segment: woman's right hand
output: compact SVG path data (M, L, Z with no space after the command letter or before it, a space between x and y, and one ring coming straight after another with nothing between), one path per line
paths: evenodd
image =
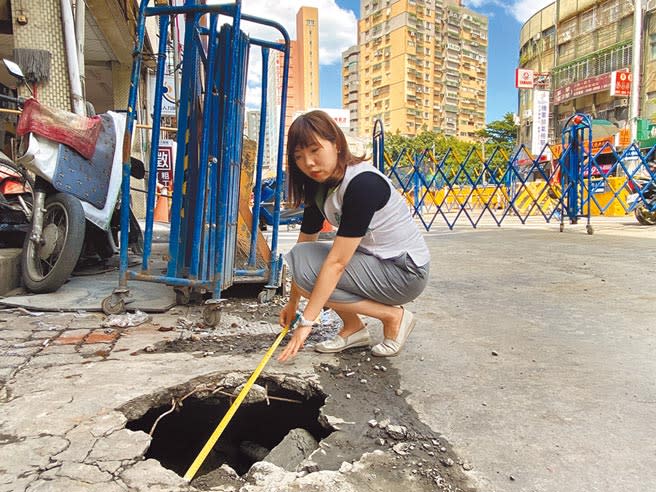
M279 317L279 322L282 327L290 327L291 323L293 322L296 315L296 304L289 302L281 309Z

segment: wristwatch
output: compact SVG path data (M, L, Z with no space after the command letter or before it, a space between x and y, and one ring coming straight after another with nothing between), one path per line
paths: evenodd
M298 312L297 313L297 317L298 321L297 322L296 327L309 327L313 328L321 326L320 325L320 324L317 320L311 321L313 320L307 320L300 311Z

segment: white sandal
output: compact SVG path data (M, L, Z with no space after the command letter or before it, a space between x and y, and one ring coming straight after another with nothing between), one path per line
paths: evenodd
M385 338L383 342L375 345L372 349L372 355L380 357L389 357L398 355L405 343L409 335L413 329L416 323L414 316L411 312L404 308L403 308L403 314L396 340Z
M345 338L337 334L334 338L319 343L315 345L315 351L322 353L337 353L349 348L364 347L370 346L371 342L368 330L364 325L362 329Z

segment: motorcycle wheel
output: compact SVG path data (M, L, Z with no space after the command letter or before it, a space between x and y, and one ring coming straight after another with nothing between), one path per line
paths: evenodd
M638 206L634 212L635 216L639 223L643 225L647 225L651 226L656 225L656 211L650 212L646 207L642 206Z
M52 292L60 288L69 278L81 254L85 235L85 217L83 208L79 200L72 196L64 193L58 193L46 198L43 222L42 244L36 244L30 240L30 232L26 237L22 254L22 277L25 287L32 292L39 293L45 293Z

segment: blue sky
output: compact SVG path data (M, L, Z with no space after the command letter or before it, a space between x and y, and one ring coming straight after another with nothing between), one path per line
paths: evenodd
M357 43L357 19L360 13L360 0L243 0L243 12L262 15L283 25L292 39L296 39L295 26L296 11L303 5L318 7L319 11L320 106L326 108L341 108L341 52ZM502 118L506 112L517 112L517 91L514 87L514 75L518 60L519 34L522 23L553 0L463 0L466 6L487 16L489 21L488 73L486 118L488 122ZM247 107L258 108L260 99L259 55L251 51L247 98ZM251 35L269 40L272 33L252 24L247 30Z

